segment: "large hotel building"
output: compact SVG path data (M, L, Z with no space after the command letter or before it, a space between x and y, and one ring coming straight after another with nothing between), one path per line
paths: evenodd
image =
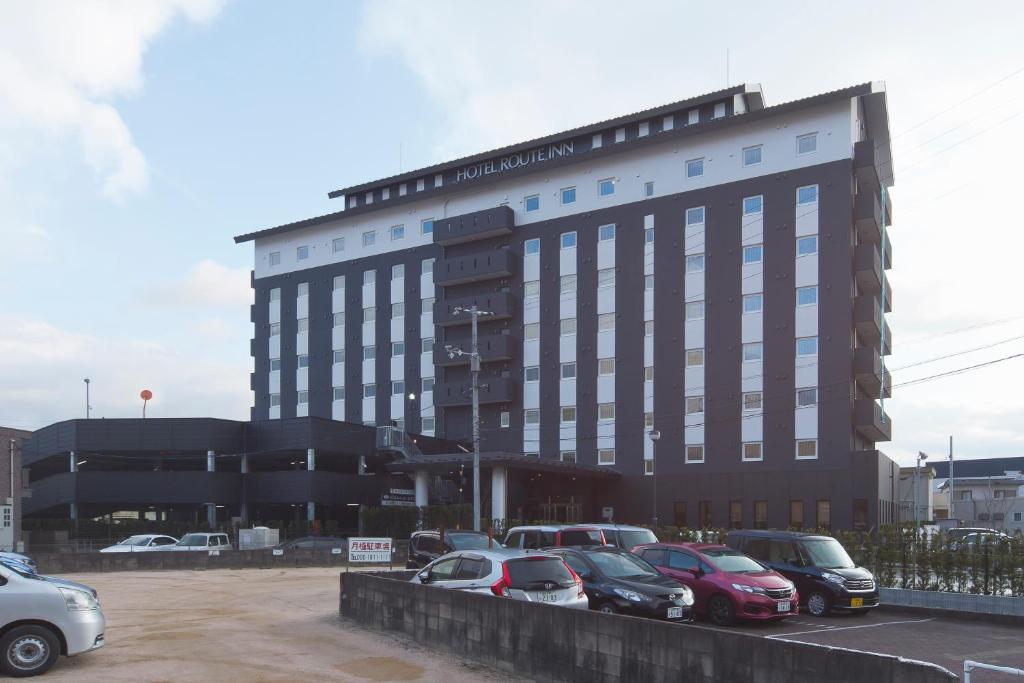
M146 500L208 506L211 516L252 516L261 505L301 507L311 520L343 514L355 503L391 502L415 490L415 503L465 499L471 429L471 308L479 310L480 425L485 511L495 518L624 521L700 526L869 528L892 521L898 467L875 446L890 439L892 426L882 407L891 387L884 361L893 341L884 317L891 304L888 188L893 184L886 97L883 86L871 82L767 108L759 86L740 86L330 193L339 211L235 237L254 246L253 405L250 423L152 427L73 424L44 429L24 451L34 475L79 482L38 492L31 507L43 514L67 502L102 513L130 503L98 472L87 501L74 450L100 452L115 440L146 463L120 488L146 492ZM181 481L196 488L195 501L181 493Z

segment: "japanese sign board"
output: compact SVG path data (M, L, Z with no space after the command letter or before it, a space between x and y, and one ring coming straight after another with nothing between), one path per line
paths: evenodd
M349 539L348 546L348 562L386 563L390 563L392 554L392 538L362 538L354 537Z

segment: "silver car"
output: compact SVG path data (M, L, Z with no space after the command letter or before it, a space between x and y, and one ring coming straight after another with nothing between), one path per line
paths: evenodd
M0 673L15 677L23 677L41 674L51 668L61 654L70 656L97 649L104 645L105 620L94 591L88 587L60 580L52 580L18 570L9 564L0 564Z
M580 609L588 609L589 603L581 580L560 557L547 553L508 549L495 550L468 550L452 552L437 559L418 572L412 580L431 586L472 592L524 601L544 603Z
M153 550L168 551L225 551L232 550L232 545L227 535L223 533L188 533L179 541L175 544L161 546Z
M33 572L37 571L37 567L36 562L29 557L20 553L0 551L0 560L12 560L25 565L31 568Z
M114 545L102 549L98 552L107 553L147 552L159 549L163 547L177 544L179 540L170 536L162 535L147 534L145 535L134 535Z

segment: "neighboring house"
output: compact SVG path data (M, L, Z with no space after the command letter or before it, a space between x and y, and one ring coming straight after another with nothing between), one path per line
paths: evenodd
M912 522L916 519L920 522L931 523L935 516L934 502L935 490L933 483L935 475L935 471L932 467L924 466L919 468L915 475L915 467L901 467L899 473L898 496L899 513L901 522ZM917 516L914 512L915 502L917 507Z
M31 436L32 432L10 428L0 427L0 550L16 550L21 539L21 498L29 493L23 489L27 481L23 476L21 465L21 442Z
M1024 530L1024 473L1017 471L1007 471L1000 475L977 477L955 477L953 484L953 510L951 516L967 526L981 526L1011 531L1019 529ZM950 482L947 478L939 485L939 490L946 493L948 499Z

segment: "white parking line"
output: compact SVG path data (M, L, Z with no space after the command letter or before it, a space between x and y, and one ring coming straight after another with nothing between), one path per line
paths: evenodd
M926 618L928 619L885 622L843 627L831 627L821 628L814 630L780 634L775 635L765 636L768 639L784 639L795 636L806 635L826 632L830 633L838 631L877 627L889 625L893 625L917 623L922 623L935 620L935 618Z

